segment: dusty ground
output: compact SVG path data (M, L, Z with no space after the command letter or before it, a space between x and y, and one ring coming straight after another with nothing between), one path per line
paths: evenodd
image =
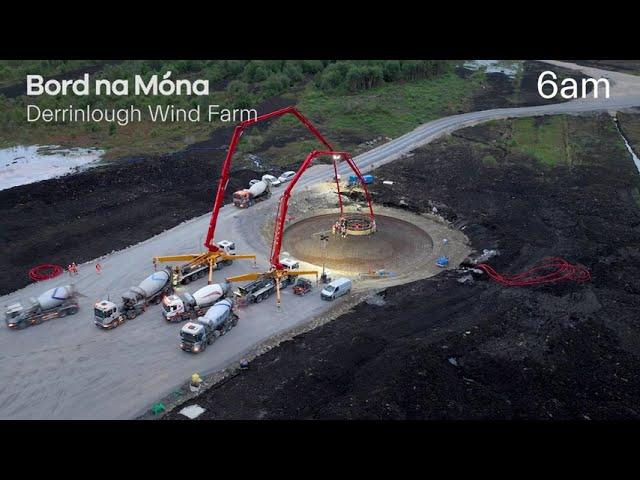
M640 211L632 193L640 183L636 169L609 126L609 116L571 117L568 129L584 134L573 142L573 162L545 167L531 156L457 137L440 140L389 166L378 168L377 175L396 180L394 185L374 188L376 201L421 212L437 205L441 213L462 228L476 249L498 248L501 254L490 261L499 271L517 272L548 255L558 255L590 267L594 279L587 285L568 284L527 288L506 288L481 279L471 285L458 283L456 272L388 289L376 299L360 305L333 322L284 343L252 362L250 369L195 400L208 410L201 418L230 419L278 418L471 419L487 418L554 419L624 419L640 417L640 381L635 374L640 367L639 292ZM510 135L509 120L501 125L469 127L463 136L499 140ZM483 161L489 153L497 158L496 164ZM175 409L167 418L182 418Z

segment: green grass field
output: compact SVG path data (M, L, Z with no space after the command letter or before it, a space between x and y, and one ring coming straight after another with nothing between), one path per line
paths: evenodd
M484 72L477 72L466 80L450 72L435 79L385 85L381 87L357 94L328 95L310 84L301 92L298 108L315 123L328 138L335 142L334 148L350 150L354 155L361 153L368 147L358 147L359 143L380 137L393 138L401 135L428 121L468 110L472 96L483 84L485 77ZM247 132L239 149L243 152L259 149L276 164L286 165L300 160L311 150L319 147L318 143L291 118L283 118L263 132ZM273 138L295 137L284 145L270 145Z
M564 117L555 116L557 117L546 117L542 121L532 118L517 119L512 122L512 134L510 145L514 150L533 156L543 164L549 166L560 164L568 163L568 154L565 142L566 136L566 121Z
M485 74L478 72L468 79L463 79L451 72L435 79L399 84L391 84L356 95L329 96L312 87L308 88L300 102L299 107L312 117L321 119L323 124L331 130L344 130L367 135L383 135L393 137L400 135L417 126L446 114L456 113L464 109L473 92L482 85Z
M630 156L612 118L607 114L578 116L563 115L490 121L453 134L452 142L459 138L471 147L473 154L479 157L484 165L488 167L508 165L505 160L521 159L522 154L536 161L531 166L536 169L547 169L559 166L584 165L599 165L614 158ZM636 121L640 124L640 116L636 116L632 119L628 117L627 122ZM606 143L606 151L602 145Z

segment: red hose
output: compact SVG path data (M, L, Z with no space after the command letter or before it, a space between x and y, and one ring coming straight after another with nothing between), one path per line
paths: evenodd
M572 264L561 258L547 258L537 264L532 268L522 273L510 275L508 274L500 274L487 264L478 264L477 268L482 269L489 277L505 286L523 286L536 285L566 281L574 281L577 283L583 283L591 280L591 275L588 269L582 265Z
M63 273L64 269L61 266L53 264L41 264L29 270L28 274L30 278L34 281L38 281L50 279L58 276Z

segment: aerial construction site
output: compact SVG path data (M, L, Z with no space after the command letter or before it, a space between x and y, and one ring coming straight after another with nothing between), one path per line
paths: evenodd
M42 63L43 100L24 97L33 80L10 75L19 65L8 62L0 88L6 119L2 128L0 191L5 226L1 239L6 272L0 282L4 320L0 328L0 419L606 419L639 418L640 386L634 372L640 365L638 254L640 249L640 67L635 62L470 61L186 61L173 63L179 82L210 78L217 87L208 95L242 107L227 123L213 125L196 116L201 106L175 93L176 110L185 110L185 125L149 119L133 124L102 121L37 125L23 132L20 113L29 101L50 109L59 80L68 77L69 95L83 87L72 82L135 77L163 73L163 62ZM583 87L579 96L539 89L549 78ZM102 109L122 107L105 99Z

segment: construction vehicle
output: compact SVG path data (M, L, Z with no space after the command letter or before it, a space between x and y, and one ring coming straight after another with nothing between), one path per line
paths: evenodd
M121 304L117 305L109 300L104 300L97 302L94 306L94 323L101 328L110 329L115 328L126 321L133 319L145 311L150 304L157 304L161 302L163 297L173 293L173 287L171 281L171 277L172 273L170 268L166 268L155 272L149 276L136 287L132 287L122 295L122 299Z
M8 327L12 329L22 329L32 325L36 325L49 320L75 314L79 309L74 288L70 285L51 288L36 298L31 298L26 302L22 303L20 302L9 305L5 311L5 320Z
M209 271L208 276L208 283L212 284L213 271L221 261L240 259L253 259L255 264L256 255L234 255L233 257L218 246L214 241L215 231L220 210L224 202L225 193L229 182L232 160L236 150L238 142L246 127L256 123L289 114L295 117L327 148L331 150L331 146L313 124L294 107L290 106L241 122L236 126L223 164L214 202L209 226L204 244L207 251L196 254L175 255L167 256L158 256L154 258L154 265L158 262L186 262L190 265L206 265ZM334 161L334 170L337 175L337 167Z
M239 304L254 303L260 303L276 291L276 284L274 280L267 276L258 274L258 278L252 282L237 289L234 294ZM286 258L281 261L282 266L289 271L289 275L283 275L279 280L279 289L285 289L291 284L295 283L301 272L299 272L299 262L290 258ZM310 272L302 272L315 274L317 272L314 271ZM234 280L237 277L229 277Z
M194 322L189 322L182 327L180 331L181 342L180 346L183 351L198 353L203 351L219 337L223 335L236 326L239 318L235 311L232 299L223 299L210 307L204 316L200 317Z
M295 295L304 296L312 290L312 282L305 278L298 278L293 287L293 292Z
M179 285L185 285L204 276L209 273L208 283L212 284L212 272L232 264L235 259L256 259L256 255L240 255L236 254L236 246L234 242L227 240L218 241L216 246L218 249L215 253L209 252L197 254L183 254L167 256L158 256L153 259L154 268L157 268L157 263L181 262L186 261L186 263L172 267L172 284L175 288Z
M253 185L248 189L244 189L234 192L233 197L233 202L236 207L241 208L247 208L254 205L254 204L267 199L271 197L270 185L267 181L261 180Z
M342 277L335 280L330 283L323 288L321 292L321 298L324 300L334 300L339 297L347 294L351 291L352 283L350 279Z
M226 282L222 284L217 284L207 285L193 293L185 292L176 293L164 297L162 304L164 318L169 322L180 322L186 320L193 320L200 316L204 315L207 309L216 302L224 298L230 289L230 284Z
M272 278L259 278L239 288L234 292L234 294L239 304L252 303L260 303L276 291L276 281Z
M206 263L203 263L191 261L185 264L174 266L172 269L172 283L174 287L181 285L186 285L207 275L210 266ZM224 254L225 252L225 257L220 259L213 267L214 270L218 270L233 263L233 259L236 254L236 248L235 243L227 240L223 240L216 243ZM176 256L172 257L154 257L154 267L159 262L168 262L175 259L183 260L185 256Z
M291 277L312 274L318 279L318 274L317 270L305 271L288 268L280 258L284 225L287 214L291 192L303 173L310 167L314 159L320 156L331 156L334 161L334 169L337 169L335 162L341 158L345 160L360 180L369 206L369 218L366 223L371 232L375 231L375 220L370 196L360 172L348 153L331 151L314 151L309 154L291 180L280 199L277 212L271 249L270 262L270 270L263 273L251 273L227 278L226 280L232 282L264 280L266 285L261 287L258 295L250 291L242 296L252 295L257 301L261 301L272 293L269 289L261 291L267 285L271 285L266 279L272 279L277 295L277 307L280 308L281 304L280 289L285 287L292 282ZM349 230L350 220L344 216L343 206L338 184L338 196L340 208L340 217L338 222L345 224L344 235ZM362 228L358 234L365 234ZM256 288L253 284L250 288Z

